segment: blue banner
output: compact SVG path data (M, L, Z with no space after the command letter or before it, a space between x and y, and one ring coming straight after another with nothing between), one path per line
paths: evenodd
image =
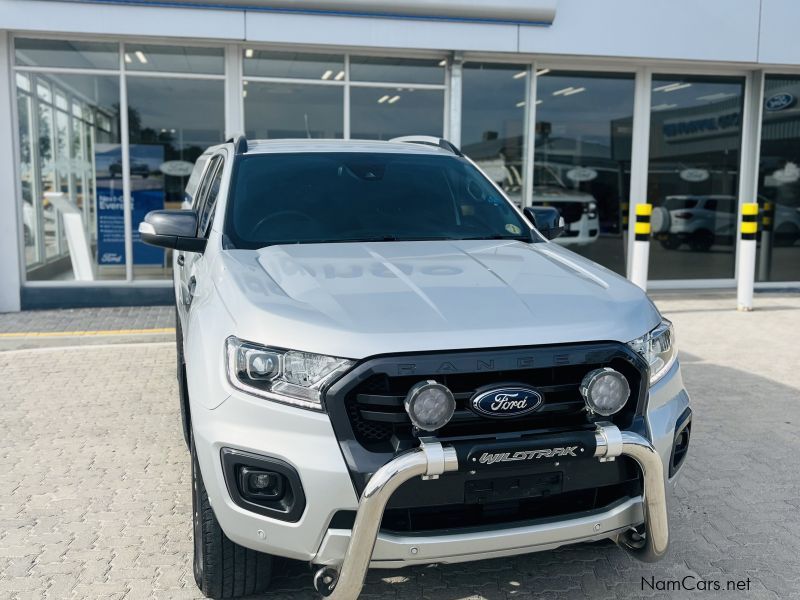
M119 144L96 144L95 155L97 190L97 253L99 265L124 265L124 218L122 185L121 148ZM138 232L138 225L149 211L164 209L165 193L163 189L163 177L158 177L158 166L163 163L163 145L130 145L131 180L131 221L133 225L133 265L164 265L165 249L147 245L141 242Z

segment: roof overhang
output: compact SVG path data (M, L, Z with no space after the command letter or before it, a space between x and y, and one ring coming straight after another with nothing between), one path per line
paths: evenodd
M275 11L303 13L394 18L409 18L491 22L544 25L551 25L555 17L557 0L64 0L74 2L116 3L161 6L185 6L195 8L206 8Z

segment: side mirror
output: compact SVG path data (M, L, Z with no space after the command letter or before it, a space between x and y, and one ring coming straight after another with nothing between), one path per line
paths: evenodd
M150 245L192 252L203 252L206 245L206 239L197 236L198 224L198 216L195 211L187 210L156 210L148 213L139 225L139 233L142 241Z
M539 232L545 237L550 240L557 238L563 234L565 230L565 222L558 209L553 207L526 207L522 210L525 215Z

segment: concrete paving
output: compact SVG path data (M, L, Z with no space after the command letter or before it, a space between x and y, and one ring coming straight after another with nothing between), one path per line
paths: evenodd
M672 546L664 561L651 565L636 562L609 543L575 546L538 554L459 565L370 572L363 597L408 599L637 598L800 598L800 468L800 373L796 343L800 329L800 296L757 296L754 313L736 313L731 295L694 297L663 295L656 303L676 324L685 381L694 401L695 418L691 453L671 506ZM91 336L31 336L22 340L34 348L0 351L0 598L200 598L191 574L191 504L188 455L181 439L174 375L174 345L170 342L144 342L148 334L93 336L98 345L80 345ZM128 309L128 317L111 312L69 314L0 316L0 331L37 332L148 330L171 327L171 309ZM271 599L316 599L307 565L279 562ZM678 582L702 587L706 580L713 591L678 590ZM743 590L725 591L729 581ZM715 580L723 590L713 592Z

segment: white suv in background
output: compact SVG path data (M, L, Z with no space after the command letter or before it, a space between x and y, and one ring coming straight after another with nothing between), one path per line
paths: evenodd
M544 165L536 165L535 170L532 202L532 206L551 206L558 209L565 221L565 231L555 242L564 246L584 246L594 243L599 236L599 219L596 199L590 194L567 187L563 181L551 167Z
M738 220L738 199L730 195L672 195L666 197L662 206L654 208L651 220L653 235L665 249L674 250L686 243L693 251L709 251L714 244L734 244ZM776 245L792 245L800 239L800 212L798 208L773 201L774 208L773 223L773 234ZM758 199L761 211L768 200L761 195Z
M651 218L653 235L665 249L672 250L677 249L685 243L694 251L709 251L714 244L730 244L734 241L738 222L737 199L729 195L672 195L665 198L662 206L656 207Z

